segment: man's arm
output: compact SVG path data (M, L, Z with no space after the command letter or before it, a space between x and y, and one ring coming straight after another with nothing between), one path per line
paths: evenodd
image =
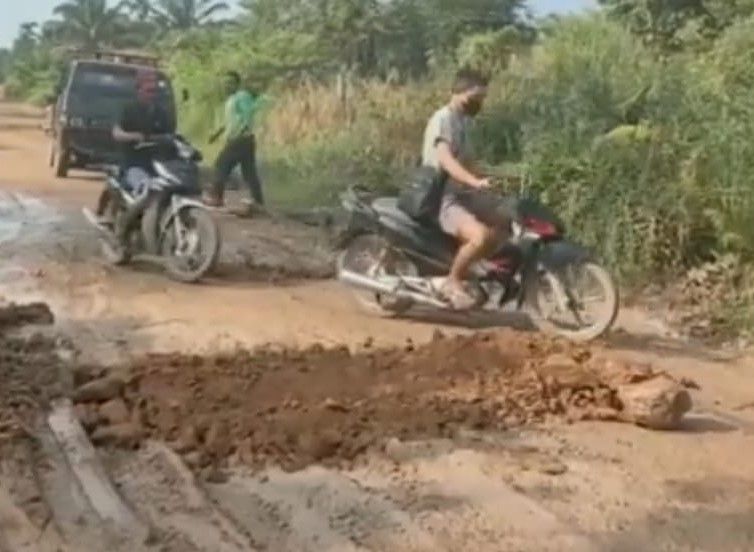
M224 132L225 134L225 126L222 126L209 136L209 143L211 144L217 141Z
M130 142L141 142L145 141L146 137L141 133L135 132L131 132L123 130L121 123L115 125L112 131L112 136L115 141L123 143Z
M473 188L484 188L489 187L489 180L477 177L464 167L462 163L456 158L447 142L442 140L437 143L437 147L438 160L441 168L454 180L459 183L464 184Z
M129 107L126 107L122 113L119 122L113 127L112 134L113 139L117 142L123 143L132 142L141 142L146 139L145 134L124 130L130 126L129 119L132 119Z

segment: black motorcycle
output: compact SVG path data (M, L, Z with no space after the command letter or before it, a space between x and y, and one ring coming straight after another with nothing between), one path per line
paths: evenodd
M508 213L514 213L510 240L494 254L471 268L468 285L477 302L472 310L499 311L510 304L527 313L540 330L580 341L595 339L606 333L616 321L619 305L618 291L608 271L598 264L586 249L565 239L563 225L551 211L534 199L518 199L505 202ZM439 226L419 223L399 209L397 198L387 197L374 199L352 187L342 197L342 204L352 215L337 267L338 280L357 289L360 301L371 310L384 314L401 315L417 304L447 310L453 308L434 283L437 277L447 275L458 247L455 239L443 233Z
M88 209L84 209L84 216L102 233L101 244L104 257L111 263L117 265L126 264L136 257L162 265L174 279L184 282L197 282L213 268L219 255L221 244L219 228L205 205L192 197L199 193L198 164L201 160L201 154L180 136L163 136L140 143L135 147L146 152L151 160L153 176L138 190L131 189L118 168L109 168L106 188L101 199L109 224L105 224Z

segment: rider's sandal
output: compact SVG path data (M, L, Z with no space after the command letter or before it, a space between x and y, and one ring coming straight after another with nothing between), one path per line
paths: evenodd
M443 299L450 303L450 304L454 310L468 310L474 307L477 301L467 292L450 283L446 279L439 288L436 288ZM434 281L432 285L437 285Z

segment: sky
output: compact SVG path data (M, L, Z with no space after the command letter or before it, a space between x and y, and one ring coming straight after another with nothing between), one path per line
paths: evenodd
M61 0L0 0L4 5L0 10L2 14L0 18L0 47L7 47L11 45L21 23L32 21L42 21L51 17L53 7L61 2ZM596 6L596 0L530 0L530 4L537 13L544 14L552 12L567 12Z

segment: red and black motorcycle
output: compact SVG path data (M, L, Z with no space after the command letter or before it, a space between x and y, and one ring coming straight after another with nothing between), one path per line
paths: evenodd
M526 313L540 330L580 341L592 340L605 334L616 321L619 305L618 291L611 276L585 248L565 239L563 225L551 211L533 199L517 199L506 203L508 212L514 213L510 240L493 255L472 267L468 284L477 301L473 310L500 311L510 305ZM342 197L342 204L351 215L349 229L343 242L344 248L338 260L338 280L357 289L359 300L371 310L384 314L399 315L418 305L450 310L451 306L438 291L433 280L447 274L458 247L456 240L442 232L439 226L423 224L411 218L398 208L398 198L388 197L374 199L352 187Z

